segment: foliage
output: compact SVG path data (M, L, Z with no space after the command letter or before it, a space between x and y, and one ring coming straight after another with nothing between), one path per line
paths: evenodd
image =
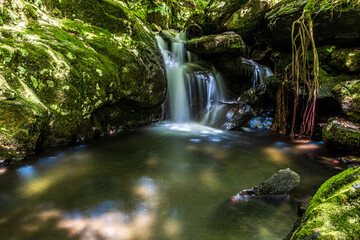
M207 0L127 0L126 2L129 7L134 13L138 17L145 22L148 22L147 16L150 14L157 13L161 15L165 18L170 20L168 23L170 28L183 28L187 20L190 15L199 13L203 12L205 8L209 1Z

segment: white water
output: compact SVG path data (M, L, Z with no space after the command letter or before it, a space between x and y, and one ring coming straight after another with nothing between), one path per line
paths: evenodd
M252 88L254 88L259 85L264 83L266 78L274 75L270 68L266 67L268 66L261 65L250 59L250 60L248 59L242 58L242 62L246 64L251 65L253 69L252 86Z
M216 111L220 108L219 104L225 101L223 84L219 75L214 75L211 71L192 62L191 61L190 53L185 50L184 46L186 35L185 33L178 33L176 37L176 41L172 42L170 49L167 42L159 36L156 36L160 50L163 56L166 68L168 83L168 94L165 106L168 114L168 118L173 122L180 123L187 123L193 121L198 121L207 125L213 125L216 120Z
M159 48L160 48L165 63L168 83L168 92L165 107L166 119L179 125L184 124L184 128L188 129L188 123L193 122L199 122L200 124L228 129L224 124L224 118L228 110L223 103L233 103L231 102L226 102L225 95L224 86L221 75L213 69L211 70L205 68L193 61L190 53L185 50L184 45L186 38L186 32L177 33L175 40L169 45L161 36L156 36ZM243 63L253 66L253 73L252 86L253 88L260 84L264 83L266 78L273 75L272 71L268 67L258 64L252 60L243 59Z

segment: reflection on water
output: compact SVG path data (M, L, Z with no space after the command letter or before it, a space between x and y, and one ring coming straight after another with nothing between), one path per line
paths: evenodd
M0 169L0 239L124 239L128 240L179 239L221 240L226 239L282 239L291 229L296 219L296 205L293 200L277 201L252 200L235 204L228 199L240 190L257 185L279 169L289 167L299 173L302 182L293 195L293 199L301 199L313 194L318 186L335 172L319 165L304 155L307 151L315 151L322 149L322 145L317 143L291 144L287 139L264 132L254 133L226 132L194 124L171 124L166 123L121 134L115 137L106 138L92 144L75 147L55 153L49 153L30 165Z

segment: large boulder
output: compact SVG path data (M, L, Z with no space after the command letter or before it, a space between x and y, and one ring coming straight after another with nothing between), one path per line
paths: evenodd
M232 197L232 201L239 201L251 197L285 197L290 194L293 190L300 182L300 176L296 173L291 170L292 169L286 168L288 169L282 169L263 182L259 185L250 189L246 189L242 191L236 195Z
M264 21L265 14L268 10L269 6L268 2L264 0L253 0L249 1L234 13L232 15L225 23L224 25L227 31L234 31L240 35L244 38L248 39L250 35L254 33L256 29L262 25Z
M200 25L204 31L205 34L209 34L220 33L226 30L225 24L232 15L235 12L243 6L249 0L211 0L208 4L200 21Z
M319 189L310 203L305 212L295 225L293 230L285 239L289 240L312 239L337 239L342 240L353 239L357 239L360 235L360 168L355 169L349 169L327 180Z
M360 80L350 80L352 81L347 81L336 85L333 89L332 92L339 103L340 103L342 110L348 119L353 122L358 123L360 122Z
M340 119L333 118L328 121L327 125L323 128L322 135L323 140L327 148L334 150L343 152L356 153L360 154L360 126Z
M64 144L74 141L81 141L91 138L96 134L119 129L128 126L136 126L145 122L150 122L161 113L161 104L165 98L166 84L164 65L153 34L130 11L123 2L107 0L67 0L37 1L16 0L4 2L0 44L0 60L2 64L0 72L0 146L29 154L42 146ZM105 120L101 121L95 116L102 109L114 106L124 110L111 112L124 120L111 125ZM141 114L142 110L148 114Z
M192 39L186 42L185 49L195 54L210 55L222 53L229 53L243 55L246 51L246 46L240 35L233 32L225 32L221 34L210 35Z
M320 8L315 10L316 14L314 18L314 36L317 46L318 47L333 44L344 45L357 43L360 36L360 25L357 23L360 22L360 8L357 4L349 3L349 5L345 5L334 8L331 4L322 4ZM268 27L271 32L274 42L273 46L278 46L281 48L286 48L291 50L291 31L293 22L298 19L301 15L305 6L309 2L305 0L285 0L274 6L265 16L268 23Z

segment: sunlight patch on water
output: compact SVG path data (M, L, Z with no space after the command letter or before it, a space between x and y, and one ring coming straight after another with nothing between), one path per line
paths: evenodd
M269 160L270 160L275 163L283 165L287 163L289 161L288 158L282 149L277 148L273 147L267 147L263 149L263 151Z
M20 174L20 176L27 179L32 178L36 175L36 171L34 167L35 166L25 166L20 168L16 171Z

